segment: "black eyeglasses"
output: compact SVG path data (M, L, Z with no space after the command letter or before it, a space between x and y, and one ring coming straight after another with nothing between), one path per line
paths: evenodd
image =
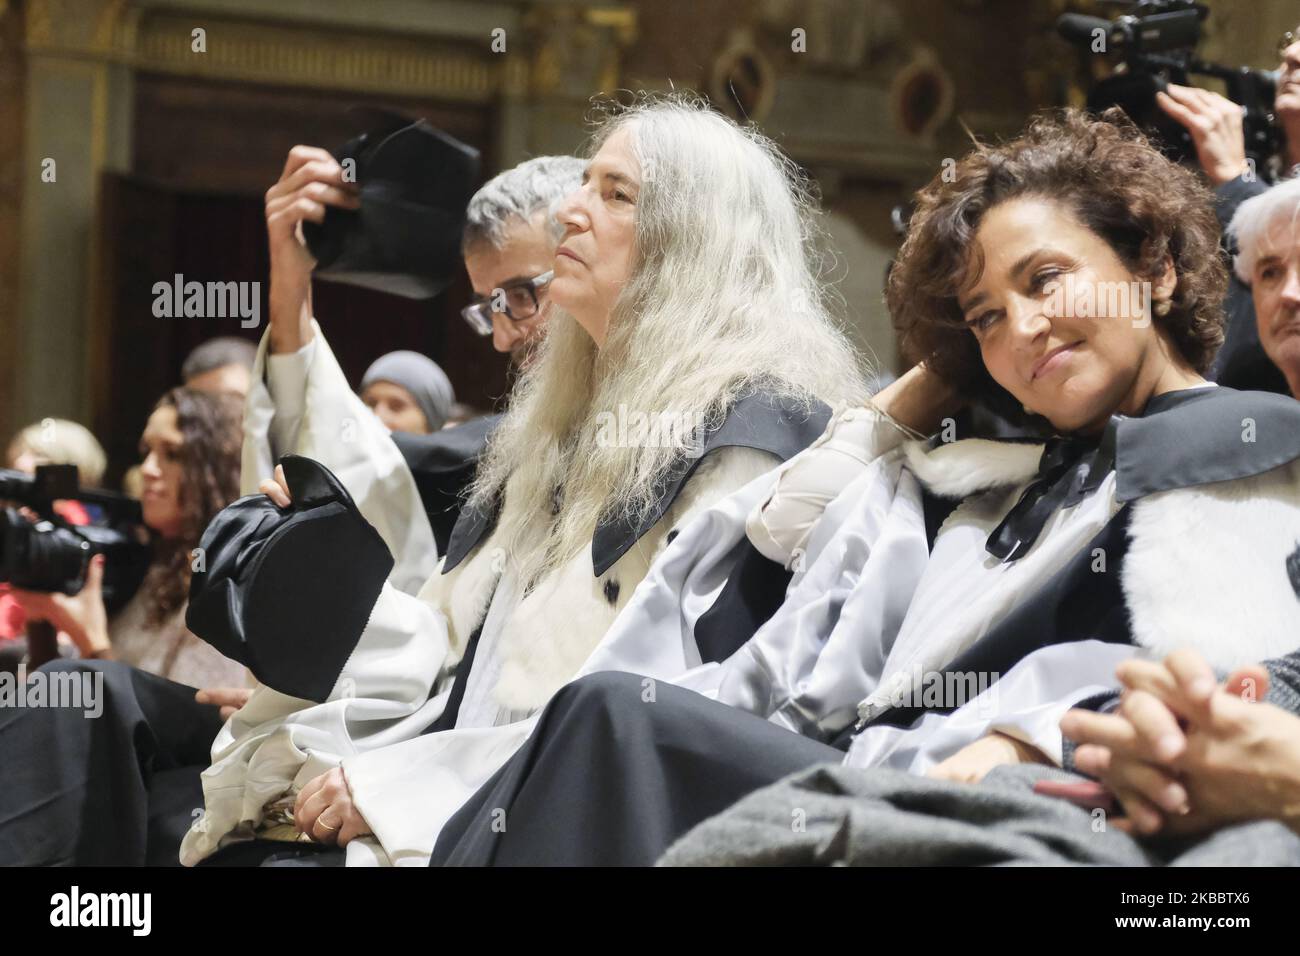
M520 321L535 317L540 309L539 294L553 278L554 272L548 271L533 278L518 281L494 290L489 299L464 307L460 312L468 324L481 336L489 336L493 333L492 316L494 312L503 314L513 321Z

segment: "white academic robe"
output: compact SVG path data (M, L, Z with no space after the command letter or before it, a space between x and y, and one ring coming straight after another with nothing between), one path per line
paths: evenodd
M424 865L429 857L442 822L518 748L550 694L579 673L676 529L777 464L769 453L746 447L721 447L709 454L684 484L663 517L603 574L596 576L590 549L544 578L521 600L508 577L503 580L505 543L495 531L447 575L436 571L414 597L386 582L355 651L326 702L314 704L261 687L221 730L212 747L212 765L202 774L206 808L181 843L181 862L192 866L229 842L254 838L267 804L293 793L328 769L342 764L355 804L375 834L352 842L347 849L348 865ZM484 627L454 729L422 734L442 714L452 690L454 669L479 623ZM627 668L636 670L640 661L627 659Z
M268 330L260 343L245 407L240 489L242 495L255 494L260 481L273 475L275 463L282 454L291 453L315 459L333 472L350 494L363 517L374 526L395 559L389 580L397 589L414 595L428 578L439 560L433 533L409 468L390 436L390 432L352 390L315 320L315 337L298 353L270 355Z
M575 676L602 670L623 670L676 683L818 739L827 739L854 720L886 710L919 674L941 668L1028 596L1102 529L1118 509L1113 474L1094 493L1051 517L1033 549L1017 561L1002 565L984 552L984 541L1031 479L1041 448L975 441L946 446L926 456L918 446L881 435L878 456L832 501L813 533L781 607L740 650L723 662L702 664L693 629L718 596L745 537L745 518L771 491L773 475L763 475L684 522ZM1288 653L1300 640L1300 608L1286 602L1271 575L1300 540L1300 464L1292 462L1255 477L1155 494L1135 502L1123 584L1138 647L1086 642L1049 647L1026 657L987 692L947 719L928 715L911 728L871 727L857 737L845 760L854 765L895 765L919 772L994 728L1014 733L1060 760L1059 714L1078 701L1114 684L1114 664L1135 652L1162 655L1190 643L1221 667ZM355 841L348 860L424 864L445 821L517 750L535 724L535 715L494 726L467 726L385 747L367 747L342 760L358 807L376 832L377 841ZM932 553L927 546L918 478L937 491L966 499L942 526ZM1186 544L1190 520L1202 546L1172 574L1167 557ZM363 855L362 843L383 846Z
M276 460L288 452L320 461L342 481L362 515L374 526L394 557L394 567L384 587L385 592L415 594L433 572L438 557L431 529L411 473L385 427L351 389L318 324L313 320L314 337L297 353L271 355L269 329L260 341L245 407L240 487L242 495L255 494L260 480L272 477ZM260 819L261 807L284 791L276 743L282 740L304 757L297 765L305 781L337 764L337 758L323 755L336 748L330 743L356 715L347 709L346 698L371 691L370 704L363 718L376 746L390 739L405 739L421 727L413 700L427 694L432 678L446 651L437 641L409 641L402 607L378 601L371 622L371 638L354 652L350 680L335 690L340 699L320 706L259 685L247 704L230 718L213 744L214 764L204 775L206 808L181 846L181 860L192 864L208 854L209 832L237 828L246 817ZM390 668L400 677L381 690L371 688L363 673ZM317 722L308 728L294 728L293 717L309 709ZM228 759L217 767L219 752Z
M925 676L936 672L974 644L1083 548L1119 510L1113 471L1091 496L1051 516L1033 549L1014 563L1000 563L983 549L985 540L1025 489L1042 447L966 440L923 455L920 444L904 445L877 458L832 503L810 539L804 568L791 582L785 603L740 651L724 662L701 668L677 680L723 702L752 711L792 730L821 738L845 726L850 708L863 718L877 717L908 697L919 701ZM1060 716L1076 703L1116 686L1116 663L1134 656L1160 658L1180 647L1193 647L1220 670L1281 656L1300 646L1300 605L1283 572L1300 539L1300 459L1253 476L1161 492L1134 501L1121 580L1135 645L1082 641L1040 648L951 715L927 714L909 728L873 725L856 737L845 759L850 766L889 766L921 773L993 729L1031 743L1059 765L1061 758ZM928 556L917 477L935 492L966 499L945 521ZM691 570L676 588L690 590ZM620 625L636 626L631 611ZM683 555L692 542L679 541Z

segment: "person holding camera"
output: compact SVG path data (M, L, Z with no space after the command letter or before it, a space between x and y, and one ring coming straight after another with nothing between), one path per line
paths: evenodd
M10 442L6 453L7 467L31 476L40 464L71 464L77 467L79 479L83 487L96 487L100 485L106 465L106 455L94 435L81 424L63 419L46 418L20 430ZM9 584L0 584L0 670L13 672L26 653L25 634L26 616L22 607L9 592ZM52 508L60 518L72 525L83 525L92 521L92 516L81 502L74 500L56 500Z
M188 631L185 623L190 577L201 535L212 517L237 497L241 402L239 396L180 387L167 392L158 402L142 434L143 520L152 537L153 559L138 590L119 612L109 615L102 596L103 556L92 558L82 590L73 595L16 589L12 592L30 620L47 620L73 642L81 658L57 660L41 668L50 678L88 675L95 679L99 719L89 719L81 709L65 707L0 707L0 752L7 779L0 791L0 865L67 862L175 863L175 845L201 798L196 776L222 723L246 701L251 691L248 671ZM94 817L105 823L85 829L81 821Z
M1259 181L1264 172L1255 169L1246 157L1242 106L1216 93L1196 88L1169 84L1166 92L1156 93L1157 105L1188 130L1196 150L1199 163L1211 184L1219 193L1220 201L1233 198L1238 188L1247 187L1246 194L1252 194L1268 187ZM1283 131L1283 177L1293 175L1300 162L1300 26L1279 38L1277 49L1281 59L1277 72L1277 85L1274 103L1274 114ZM1226 186L1233 186L1234 190L1224 191Z
M1246 157L1242 107L1223 96L1206 90L1170 84L1165 92L1157 93L1156 100L1161 109L1189 131L1202 169L1216 193L1216 212L1225 231L1241 203L1270 189L1269 171L1258 169ZM1224 305L1228 316L1225 343L1209 374L1218 384L1288 393L1287 384L1261 348L1249 289L1234 276ZM1283 132L1282 178L1293 177L1300 166L1300 37L1298 28L1284 34L1277 45L1281 57L1273 112Z
M184 618L193 552L209 519L236 497L239 397L181 388L171 390L158 401L141 437L143 492L140 509L153 541L154 557L139 590L110 621L102 596L104 555L95 555L87 569L85 586L74 596L13 588L11 592L30 620L46 620L67 636L83 658L120 660L153 674L195 687L236 687L248 684L245 668L221 655L185 629Z

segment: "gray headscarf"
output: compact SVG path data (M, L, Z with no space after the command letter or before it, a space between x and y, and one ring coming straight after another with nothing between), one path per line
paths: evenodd
M397 385L409 392L425 416L430 432L441 430L450 415L455 401L454 390L445 372L432 360L418 352L403 350L384 354L368 368L361 381L361 392L375 382L384 381Z

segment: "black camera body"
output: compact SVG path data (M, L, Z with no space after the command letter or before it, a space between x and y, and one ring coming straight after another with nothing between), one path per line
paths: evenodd
M1188 86L1191 74L1223 79L1229 99L1243 107L1244 150L1256 169L1262 171L1283 146L1282 133L1273 113L1277 75L1269 71L1228 67L1200 60L1195 53L1209 8L1194 0L1140 0L1124 15L1112 20L1069 13L1057 19L1058 32L1066 39L1092 52L1116 52L1123 57L1124 70L1097 83L1089 92L1087 108L1095 113L1117 105L1174 161L1194 165L1197 156L1189 131L1159 108L1154 97L1170 83ZM1104 50L1097 50L1097 39L1102 38Z
M75 465L39 465L34 476L0 468L0 497L30 508L39 517L33 522L14 508L0 509L0 581L28 590L74 594L82 589L89 561L94 554L104 554L104 604L110 612L117 610L135 594L152 559L138 501L112 492L80 488ZM54 512L53 503L59 499L73 499L98 507L105 516L100 524L74 526Z

